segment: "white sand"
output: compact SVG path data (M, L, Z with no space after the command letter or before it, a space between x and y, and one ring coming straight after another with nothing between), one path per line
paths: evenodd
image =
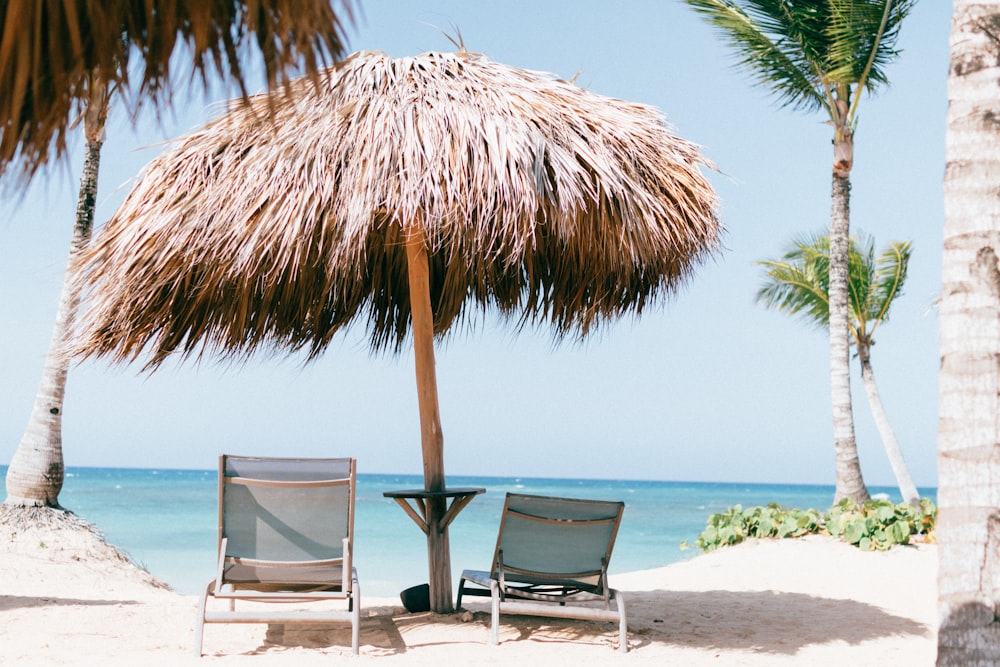
M475 613L446 616L404 613L397 600L362 599L361 663L424 665L482 664L559 665L634 663L664 665L933 665L936 646L936 546L923 544L870 554L828 538L814 537L799 540L753 541L662 568L616 576L612 583L624 592L629 610L629 653L623 656L616 651L617 629L611 624L528 617L502 616L501 645L488 646L489 617L482 599L467 604ZM198 599L154 587L148 575L112 557L104 546L80 531L53 529L15 534L0 525L0 665L127 665L131 666L240 664L245 665L324 665L350 654L349 628L313 626L207 625L203 659L191 653ZM363 593L365 566L358 564Z

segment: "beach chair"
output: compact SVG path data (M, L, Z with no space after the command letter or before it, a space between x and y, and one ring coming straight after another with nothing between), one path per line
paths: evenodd
M492 597L491 645L499 642L499 614L504 613L619 622L619 651L627 652L627 621L625 603L620 592L608 587L607 569L624 508L624 502L571 499L507 493L491 571L464 570L459 584L457 606L461 606L463 594Z
M356 466L354 458L259 458L222 455L219 464L219 517L217 574L200 599L194 651L201 656L205 623L317 623L350 622L352 626L351 649L357 655L359 646L360 590L356 571L352 564ZM249 605L250 609L236 610L236 601L293 603L324 602L323 609L288 608L272 612L269 605ZM226 601L228 609L208 609L214 601Z

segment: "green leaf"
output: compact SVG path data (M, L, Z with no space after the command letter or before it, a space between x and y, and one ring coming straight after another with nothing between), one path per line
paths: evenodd
M861 519L850 520L845 526L843 533L843 539L852 544L858 544L863 538L866 539L868 532L865 521Z
M799 521L793 516L788 516L777 526L777 533L779 537L786 537L797 532L799 528Z
M892 539L895 544L908 544L911 532L908 525L900 522L892 524L889 528L890 534Z
M886 522L893 520L896 516L896 511L893 505L886 503L878 506L876 511L876 515L879 521Z
M873 547L878 550L884 550L889 549L892 545L889 536L885 530L881 528L876 528L871 535L871 542Z

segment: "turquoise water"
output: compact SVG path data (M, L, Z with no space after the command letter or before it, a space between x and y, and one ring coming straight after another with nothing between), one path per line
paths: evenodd
M485 487L488 492L475 498L450 526L452 568L455 574L466 568L487 568L492 552L506 491L556 496L624 500L627 505L610 567L612 574L650 568L692 557L698 550L680 550L682 540L693 541L704 526L708 515L738 503L746 507L776 502L789 506L827 508L833 498L833 486L483 477L452 476L448 485ZM217 471L127 469L113 468L69 468L60 502L78 515L98 525L110 542L126 550L134 559L181 594L198 594L214 575L217 515ZM355 562L364 595L394 597L401 589L427 581L426 543L423 535L393 500L382 497L383 491L422 487L421 476L360 474L357 485ZM893 488L870 487L871 493L885 493L898 502L900 494ZM921 489L922 495L933 495L933 490Z

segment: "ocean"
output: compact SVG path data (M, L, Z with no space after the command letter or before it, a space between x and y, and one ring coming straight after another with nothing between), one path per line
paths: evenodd
M475 497L450 526L451 561L455 577L466 568L487 569L492 555L506 492L625 501L626 507L609 570L613 574L657 567L697 555L698 549L681 550L681 541L693 542L705 525L707 516L739 503L746 507L776 502L790 507L827 509L833 499L833 486L759 484L449 476L448 485L484 487L487 493ZM181 594L199 594L214 576L217 521L217 471L209 470L140 469L69 467L60 500L63 506L96 525L111 543L128 552L133 560ZM355 560L363 595L392 598L405 588L428 581L425 536L393 500L382 497L384 491L422 487L421 476L358 474L355 525ZM889 487L869 487L872 493L884 493L899 503L899 490ZM934 489L920 489L922 495L934 497Z

